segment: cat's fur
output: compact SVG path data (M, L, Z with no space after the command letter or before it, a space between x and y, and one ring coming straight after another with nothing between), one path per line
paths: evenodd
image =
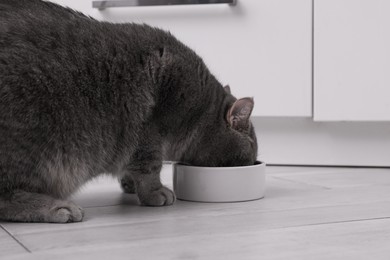
M207 68L201 58L167 32L146 25L128 24L114 24L96 21L79 13L52 3L38 0L0 0L0 219L14 221L37 222L67 222L82 221L83 209L65 199L87 181L102 173L110 173L121 179L123 189L127 192L137 192L141 204L156 206L173 204L175 197L173 192L161 185L159 174L163 159L203 166L224 166L251 165L256 161L257 145L255 133L249 118L253 105L253 99L246 98L238 100L231 95L228 87L224 89Z

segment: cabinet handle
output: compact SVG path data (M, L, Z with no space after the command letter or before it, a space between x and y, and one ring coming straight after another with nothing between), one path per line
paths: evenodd
M107 1L92 1L92 7L102 10L106 8L117 7L125 7L148 6L156 6L177 5L187 5L210 4L224 4L235 5L238 0L113 0Z

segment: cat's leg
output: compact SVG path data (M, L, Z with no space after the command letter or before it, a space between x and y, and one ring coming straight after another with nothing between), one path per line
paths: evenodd
M175 200L175 194L169 189L163 186L160 180L160 173L162 166L162 161L161 140L157 131L153 131L153 127L147 127L143 133L144 135L139 144L138 148L135 152L131 163L127 165L125 174L121 181L122 188L127 192L136 192L142 205L152 206L164 206L173 204Z
M121 178L121 185L123 190L128 193L137 193L141 204L149 206L160 206L171 205L175 200L175 195L171 190L163 186L160 180L160 173L162 166L161 158L158 160L150 160L153 156L145 150L137 152L137 161L132 163L130 167L126 167L130 170Z
M27 192L21 190L17 190L6 194L0 194L0 219L2 220L22 222L43 222L62 223L77 222L82 221L84 213L83 209L70 201L60 200L44 194Z
M143 169L136 171L132 171L132 175L134 179L135 188L141 204L149 206L164 206L173 204L175 200L175 194L171 190L164 186L162 184L160 180L160 172L162 165L161 161L157 163L144 164Z

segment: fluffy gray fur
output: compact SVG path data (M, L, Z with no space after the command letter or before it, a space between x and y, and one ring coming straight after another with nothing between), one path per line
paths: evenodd
M175 199L174 193L161 184L159 174L164 159L202 166L227 166L250 165L256 161L257 143L254 130L249 119L253 106L253 98L237 99L231 95L228 87L224 88L209 71L200 57L169 33L146 25L99 22L82 14L55 4L38 0L0 0L0 219L12 221L35 222L74 222L83 220L83 209L65 199L89 180L103 173L110 173L119 178L125 192L136 192L142 204L153 206L171 205Z

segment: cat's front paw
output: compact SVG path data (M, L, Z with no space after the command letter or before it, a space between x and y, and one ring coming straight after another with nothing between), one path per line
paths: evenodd
M162 187L147 194L139 197L142 204L148 206L163 206L172 205L176 199L174 192L167 188L163 186Z
M81 207L69 201L62 202L61 200L61 202L57 204L52 208L51 209L49 215L49 221L47 222L62 223L78 222L82 221L84 215L84 211Z

